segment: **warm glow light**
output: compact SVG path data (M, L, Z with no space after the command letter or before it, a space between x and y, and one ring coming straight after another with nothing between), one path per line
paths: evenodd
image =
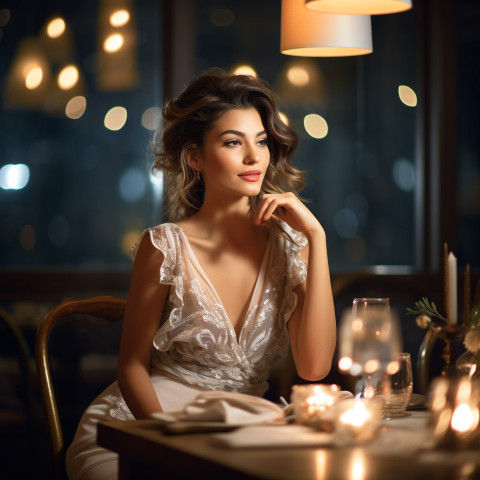
M328 125L324 118L319 115L315 114L307 114L304 119L304 127L308 134L312 137L317 139L321 139L327 136L328 132Z
M473 430L478 427L479 417L479 413L478 408L471 408L468 404L464 403L456 407L453 413L451 420L451 425L452 429L461 432L465 432Z
M387 365L386 372L387 374L392 375L396 374L399 371L400 367L400 363L397 361L392 361Z
M363 328L363 322L361 318L355 318L352 322L351 327L352 325L352 331L357 332L361 332Z
M232 73L236 75L248 75L256 78L257 74L254 68L249 65L243 64L245 65L240 65L234 68L233 72Z
M306 400L307 404L313 407L328 407L333 405L337 397L337 394L325 390L318 386L314 386L313 391L314 395L307 398ZM337 392L337 389L332 387L332 392Z
M344 358L340 358L338 364L340 370L344 371L348 371L352 367L353 363L352 359L349 357L342 357Z
M409 87L404 85L400 85L398 89L399 98L406 106L413 107L417 106L417 97L414 91Z
M82 117L86 109L86 98L83 96L76 96L69 100L66 106L65 111L66 116L72 119L78 119Z
M58 75L57 82L59 87L63 90L68 90L72 88L77 84L79 77L79 72L76 66L72 65L68 65L62 69Z
M282 54L307 57L324 57L362 55L372 52L371 20L369 15L339 15L327 14L309 10L305 6L304 0L282 0L281 17L281 42L280 50Z
M37 88L41 84L43 77L43 71L41 67L37 66L36 66L29 69L25 77L25 85L27 89L32 90Z
M287 115L282 112L279 112L279 115L282 121L287 125L289 125L289 120L287 116Z
M323 450L317 450L314 452L315 458L315 471L314 478L319 480L329 478L327 477L328 467L328 459L327 452Z
M367 361L364 366L364 369L367 374L371 374L379 370L380 366L380 364L379 360L375 359L371 359Z
M363 457L361 456L355 455L351 466L351 475L348 480L363 480L365 477L365 461Z
M340 421L345 424L351 425L357 427L364 425L370 417L370 414L361 400L359 400L354 403L354 407L346 411L340 415Z
M62 18L58 17L53 19L48 23L46 30L47 34L50 38L57 38L61 36L65 31L66 26L65 22Z
M306 69L300 66L291 66L288 70L286 75L289 81L294 85L299 87L303 86L308 85L309 81L310 81L310 77Z
M130 14L127 10L123 9L116 11L112 13L109 19L110 25L114 27L120 27L125 25L129 22L130 18Z
M308 9L315 10L321 12L335 14L373 15L382 14L390 14L405 11L412 8L412 0L326 0L305 0L305 4Z
M112 53L117 51L122 47L124 43L124 39L122 35L120 34L112 34L106 38L103 45L104 51L108 53Z
M127 110L123 107L118 106L110 109L105 116L104 123L105 127L110 130L114 131L118 131L125 125L127 118Z

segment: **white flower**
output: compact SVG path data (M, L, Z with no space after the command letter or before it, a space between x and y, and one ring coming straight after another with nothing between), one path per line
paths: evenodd
M464 340L464 344L467 349L472 352L477 352L480 348L480 327L476 326L474 326L469 330L465 336Z
M431 318L428 316L423 314L419 316L416 319L417 326L423 329L425 329L429 326L431 322Z

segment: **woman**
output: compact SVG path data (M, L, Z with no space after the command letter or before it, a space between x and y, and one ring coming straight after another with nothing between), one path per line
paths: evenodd
M133 249L134 262L118 361L118 380L99 396L84 414L74 440L67 453L67 469L71 479L113 478L117 472L116 455L95 445L96 421L107 418L138 419L150 417L153 413L179 411L204 390L232 391L261 396L266 391L269 370L286 352L289 341L298 374L306 380L319 381L329 372L335 346L336 328L328 265L325 233L321 225L294 193L303 185L303 175L290 164L298 139L291 129L280 119L274 94L265 83L252 77L212 71L193 81L179 97L166 105L163 112L164 129L154 140L155 167L164 170L168 190L170 219L177 223L166 223L147 230Z

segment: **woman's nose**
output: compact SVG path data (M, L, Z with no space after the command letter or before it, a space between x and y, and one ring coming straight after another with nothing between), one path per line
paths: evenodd
M260 156L258 152L256 150L254 146L249 146L245 156L245 162L249 164L251 164L258 163L260 160Z

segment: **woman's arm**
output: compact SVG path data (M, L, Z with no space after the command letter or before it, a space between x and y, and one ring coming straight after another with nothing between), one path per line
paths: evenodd
M137 419L148 418L153 413L162 411L156 394L150 379L149 371L153 338L160 324L169 289L169 285L160 285L159 280L160 268L163 261L163 254L151 244L150 235L145 235L140 244L133 266L129 293L123 327L117 370L118 383L122 394L131 412Z
M296 289L298 301L297 306L288 324L291 342L292 353L298 374L306 380L317 381L325 377L330 370L336 343L336 325L334 305L331 286L326 243L326 236L323 228L315 217L293 193L265 195L257 209L255 218L257 223L262 223L268 220L272 215L286 222L292 228L305 234L309 243L302 254L308 262L306 282Z

